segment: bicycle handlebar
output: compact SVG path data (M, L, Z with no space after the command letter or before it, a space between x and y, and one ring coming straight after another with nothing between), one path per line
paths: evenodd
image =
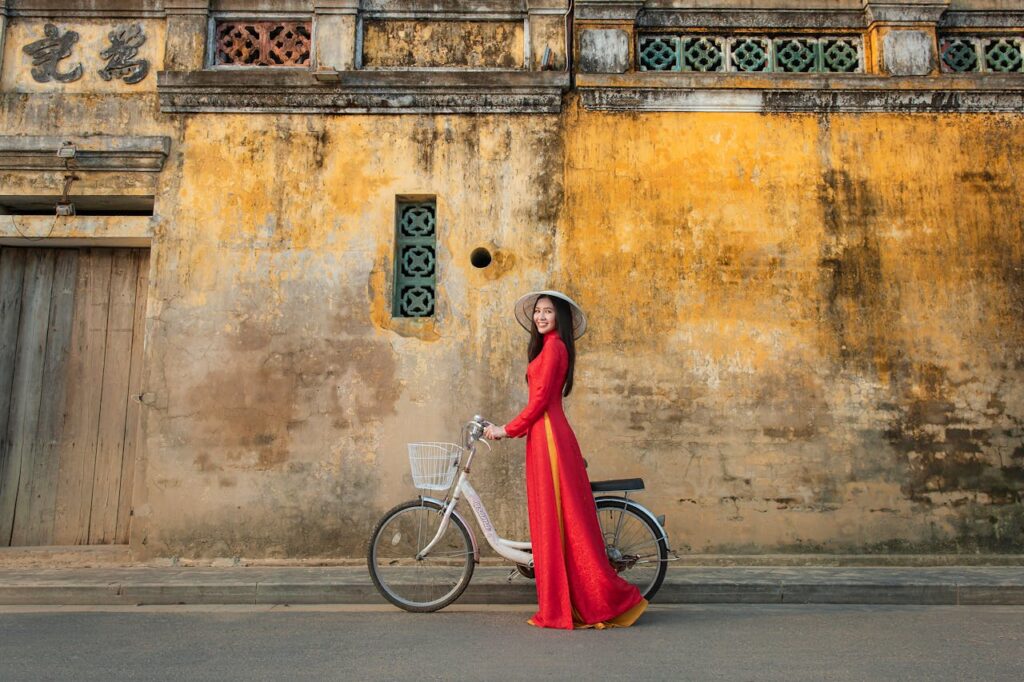
M479 415L476 415L463 427L464 433L468 433L469 438L466 439L466 446L468 447L473 443L477 441L483 440L483 433L486 426L493 424Z

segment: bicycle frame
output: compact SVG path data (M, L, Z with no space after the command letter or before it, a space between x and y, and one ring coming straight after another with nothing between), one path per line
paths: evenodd
M460 474L450 499L447 503L443 503L445 508L442 520L435 537L417 555L417 560L427 556L443 535L459 500L464 494L483 533L488 543L500 556L515 563L530 566L534 565L532 554L523 550L529 550L533 545L529 542L522 542L505 539L498 534L479 495L468 481L469 465L467 461L467 466ZM470 462L475 451L475 443L470 450Z
M457 482L449 499L441 503L444 507L443 517L436 535L417 555L418 560L426 556L440 540L447 528L456 505L464 494L488 543L497 554L514 563L533 567L533 555L528 552L532 547L531 543L505 539L498 534L490 518L482 499L469 482L468 477L476 450L476 444L483 431L483 427L487 422L477 415L470 423L472 426L470 432L463 431L468 456L463 469L459 474ZM474 547L475 559L479 560L475 537L471 537Z

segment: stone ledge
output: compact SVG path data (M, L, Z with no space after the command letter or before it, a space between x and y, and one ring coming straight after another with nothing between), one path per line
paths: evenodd
M76 153L68 164L70 168L84 170L126 172L158 172L162 170L170 149L170 138L161 136L144 137L116 136L38 136L0 135L0 170L65 170L65 159L58 157L56 153L65 141L75 145Z
M934 76L893 78L859 74L805 75L798 77L775 74L754 76L747 74L641 74L622 75L578 75L577 84L584 109L601 111L730 112L772 113L776 112L849 113L894 112L898 113L993 112L1017 113L1024 110L1024 79L1012 75Z
M562 95L569 87L569 75L561 72L485 71L346 71L331 75L337 82L320 82L308 71L269 72L260 70L234 72L214 71L162 72L158 73L158 89L161 111L165 113L317 113L332 114L443 113L559 113L562 105Z

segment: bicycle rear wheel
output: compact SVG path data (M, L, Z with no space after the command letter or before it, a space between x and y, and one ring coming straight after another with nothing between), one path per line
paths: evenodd
M371 578L378 591L392 604L410 612L433 612L441 609L458 599L469 583L475 567L473 546L469 530L457 516L452 515L443 535L428 555L420 560L416 558L419 552L429 544L436 534L443 517L443 507L435 502L418 499L400 504L389 511L380 520L372 533L367 552L367 561Z
M596 502L599 521L611 564L622 577L636 586L645 599L651 600L660 588L667 570L668 546L663 531L641 506L622 497L598 498Z

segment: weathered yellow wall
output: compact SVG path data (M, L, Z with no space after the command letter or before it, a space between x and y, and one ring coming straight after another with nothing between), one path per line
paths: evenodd
M592 328L579 344L577 387L567 406L594 477L644 476L649 489L639 498L667 517L673 544L685 550L713 552L1024 551L1024 422L1024 241L1019 160L1024 141L1024 120L1018 115L910 115L601 114L580 110L570 95L560 116L404 116L163 115L158 109L152 74L135 90L88 75L103 64L83 59L92 88L36 91L25 82L15 21L0 82L0 127L5 133L169 135L172 153L161 175L82 173L79 193L156 193L148 312L145 441L131 541L144 556L361 556L371 525L391 504L412 496L403 444L411 440L455 439L459 423L477 411L503 422L525 401L525 336L509 315L511 303L524 291L550 285L566 290L589 311ZM440 271L438 314L432 321L391 320L389 308L395 197L437 195ZM473 474L501 531L526 536L522 440L485 455ZM60 173L0 173L0 194L54 194ZM496 261L484 271L471 267L468 254L479 245L491 249Z
M515 292L545 283L552 250L537 243L551 239L561 201L559 121L553 117L278 117L213 115L189 118L180 144L185 153L179 184L158 200L167 207L167 231L155 249L151 373L165 397L149 416L147 543L173 554L361 554L371 526L383 510L412 494L404 445L409 440L455 439L460 423L477 411L506 414L524 396L521 335L505 314ZM440 305L434 321L389 320L395 195L437 195L439 227ZM497 492L507 480L512 486L494 508L496 520L511 532L525 534L522 454L511 448L478 470L481 489ZM496 245L493 269L477 270L470 265L471 250Z
M703 114L607 115L577 112L567 116L566 207L557 242L563 281L596 318L583 344L581 388L575 414L584 443L592 446L601 469L616 475L638 470L654 483L647 499L668 516L675 541L695 550L734 551L1018 548L1024 540L1024 516L1019 493L1024 475L1024 390L1021 383L1024 298L1024 238L1020 176L1014 171L1024 138L1024 124L1018 116L851 116Z
M1024 296L1020 186L1012 165L1024 137L1024 125L1014 116L769 116L730 114L604 115L571 108L561 117L193 117L185 126L182 174L163 242L155 249L154 376L167 398L150 420L150 542L176 554L358 554L375 516L410 493L403 444L412 439L453 439L457 424L475 411L505 421L524 400L524 337L507 312L519 292L550 284L568 290L592 315L591 331L580 343L579 376L569 410L595 477L644 475L650 490L641 498L667 517L674 542L684 549L710 552L1019 550L1024 539L1018 491L1022 472L1021 306ZM395 195L437 194L440 231L440 310L432 322L391 321L389 290ZM522 441L504 444L476 470L482 489L493 494L497 522L512 534L523 534ZM469 252L482 244L495 250L499 263L482 272L469 266Z

